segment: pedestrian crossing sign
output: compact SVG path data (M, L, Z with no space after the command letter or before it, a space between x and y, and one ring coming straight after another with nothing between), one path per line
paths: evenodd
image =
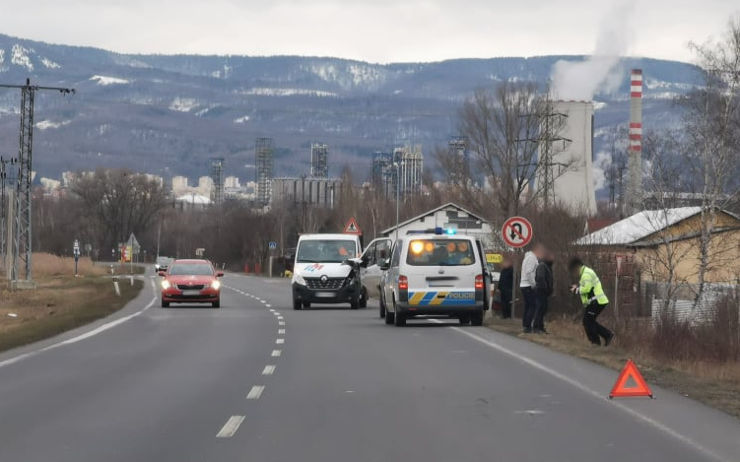
M355 218L354 217L350 217L350 218L346 224L343 231L345 234L349 234L362 235L362 232L359 227Z

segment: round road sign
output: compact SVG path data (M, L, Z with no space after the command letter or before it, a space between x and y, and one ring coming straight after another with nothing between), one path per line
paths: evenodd
M531 242L533 235L533 231L531 223L525 218L516 216L507 219L502 228L502 236L505 243L510 246L516 248L520 248L525 246Z

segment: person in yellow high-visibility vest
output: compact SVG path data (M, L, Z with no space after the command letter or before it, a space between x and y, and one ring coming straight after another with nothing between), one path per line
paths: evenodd
M586 266L577 256L570 260L568 267L573 277L580 282L571 286L571 292L580 296L584 308L583 323L585 332L590 342L595 345L601 345L601 338L604 338L604 345L608 346L611 342L614 336L613 332L599 323L595 320L608 305L609 301L603 290L602 285L597 275L594 270Z

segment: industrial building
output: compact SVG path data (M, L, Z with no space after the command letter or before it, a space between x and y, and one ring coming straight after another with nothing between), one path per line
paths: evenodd
M592 162L593 156L593 125L594 107L592 101L553 101L552 105L553 113L565 116L565 122L562 130L557 137L568 141L563 144L563 149L551 153L551 160L546 161L543 170L537 179L539 189L547 188L546 193L554 198L555 202L575 213L585 213L592 215L596 213L596 201ZM542 184L546 177L550 179L547 183ZM552 184L551 188L548 183Z
M257 187L256 201L259 206L265 206L269 204L271 199L271 188L274 171L273 146L273 142L272 138L261 137L256 139L255 148L255 180Z
M372 174L371 181L374 188L385 197L395 197L396 172L393 163L393 155L388 152L377 152L373 154L372 169Z
M306 177L294 178L285 178L275 178L271 180L272 200L273 206L280 204L305 204L323 207L333 208L337 200L341 195L343 184L340 179L317 178Z
M643 75L641 69L632 69L630 76L630 116L629 125L628 178L625 204L626 208L625 212L629 214L634 213L642 209L642 161L641 157L642 151L642 105Z
M215 157L211 159L210 168L210 176L214 185L211 190L210 199L212 203L218 205L222 203L224 198L224 185L223 172L224 158L220 157Z
M421 192L423 183L423 157L421 145L417 144L395 148L393 154L393 162L398 166L399 172L398 177L400 194L403 196L418 194Z
M328 145L315 143L311 145L311 163L310 176L316 178L328 178Z

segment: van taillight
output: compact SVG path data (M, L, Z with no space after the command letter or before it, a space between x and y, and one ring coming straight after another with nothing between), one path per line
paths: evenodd
M478 290L483 290L484 288L484 284L483 275L480 274L475 276L475 289Z
M408 290L408 280L406 276L400 275L398 278L398 289L401 290Z

